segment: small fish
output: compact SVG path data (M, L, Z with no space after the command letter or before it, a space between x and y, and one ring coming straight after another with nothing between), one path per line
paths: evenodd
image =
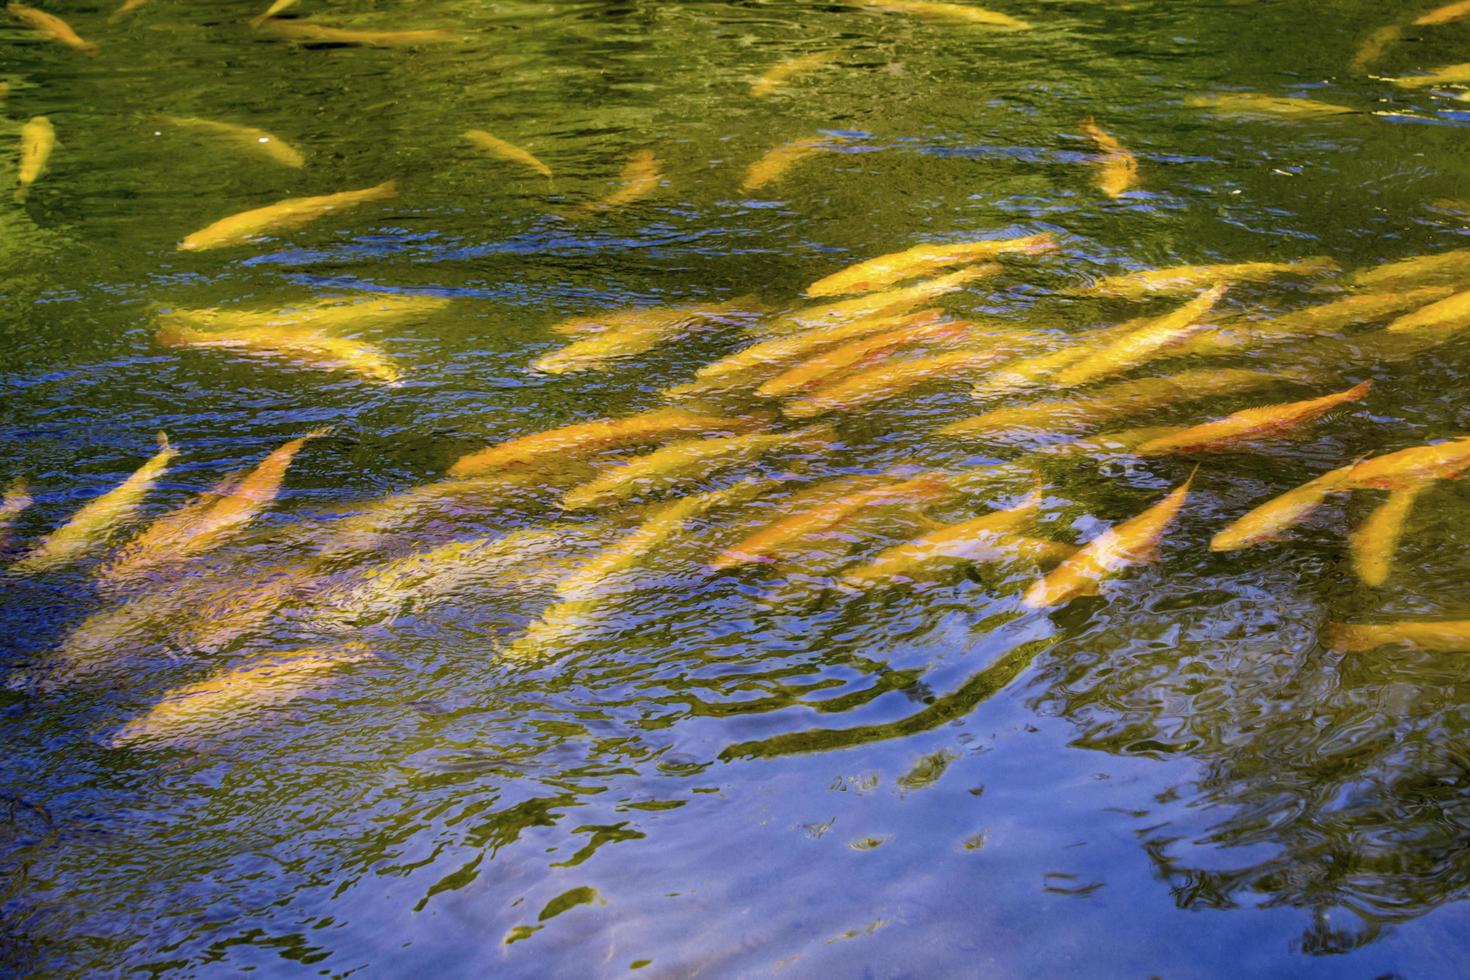
M1099 150L1097 187L1108 197L1116 199L1138 183L1137 158L1114 137L1098 127L1093 117L1089 116L1081 120L1080 127L1083 134L1090 138Z
M454 31L439 29L396 31L373 31L339 28L297 20L286 20L267 18L254 26L278 37L298 42L376 46L405 46L458 41L462 36Z
M1392 78L1386 80L1401 87L1408 88L1417 88L1446 85L1461 85L1470 84L1470 62L1437 68L1421 75Z
M81 38L67 22L41 10L17 3L7 3L7 12L39 33L68 47L94 57L98 52L98 46Z
M657 190L664 177L658 160L652 150L640 149L631 155L619 178L620 187L605 197L582 205L571 212L573 217L582 217L619 208L643 199Z
M0 551L8 544L10 532L19 515L33 503L33 499L29 492L27 482L18 478L11 483L0 497Z
M177 454L161 431L158 435L159 451L120 485L86 504L64 525L49 535L12 567L13 571L25 574L40 572L81 559L105 540L114 529L132 518L138 511L146 494L153 488Z
M1414 447L1367 459L1356 464L1348 475L1345 485L1353 489L1371 489L1392 490L1401 489L1426 481L1458 478L1470 469L1470 436L1437 444Z
M1182 507L1197 472L1197 467L1187 480L1162 500L1138 515L1111 528L1089 542L1049 574L1032 585L1025 594L1023 603L1030 608L1046 608L1062 604L1078 597L1097 594L1102 582L1129 566L1154 562L1158 545L1163 535Z
M324 675L343 666L373 658L366 646L358 641L259 657L208 679L171 690L148 711L124 725L111 740L112 747L158 748L187 746L199 741L231 736L271 708L318 689L324 681Z
M249 21L249 26L257 30L268 20L287 9L295 4L298 0L273 0L266 10Z
M1347 653L1364 652L1386 646L1394 646L1436 652L1456 652L1470 650L1470 620L1422 620L1369 624L1336 624L1329 627L1328 636L1333 649Z
M1396 318L1385 329L1390 333L1403 333L1420 330L1459 329L1470 325L1470 288Z
M831 447L837 437L830 426L818 425L788 433L752 433L681 440L607 470L593 481L573 489L563 496L561 506L567 511L614 504L635 497L663 494L681 485L706 479L726 469L751 463L773 449L789 446L802 446L814 451Z
M1358 49L1349 65L1350 70L1356 73L1363 73L1374 63L1379 60L1386 51L1402 37L1403 28L1398 25L1389 25L1375 30L1368 35Z
M48 117L38 116L32 118L22 126L19 171L19 187L14 195L16 202L22 202L27 198L30 188L44 172L57 141L54 128Z
M1362 110L1303 98L1276 97L1257 93L1229 93L1209 96L1192 97L1185 100L1185 105L1197 108L1206 108L1223 115L1257 117L1302 117L1359 114Z
M790 418L806 418L829 412L846 412L895 397L924 382L962 380L988 368L1014 354L1014 350L998 346L985 349L964 349L884 365L853 375L847 376L787 403L781 409Z
M1332 494L1350 489L1346 482L1355 464L1350 464L1324 474L1304 484L1261 504L1216 534L1211 540L1210 547L1211 551L1233 551L1275 540L1284 532L1307 518Z
M656 308L610 315L599 323L607 328L584 336L563 347L536 358L531 365L534 370L550 374L561 374L605 368L617 362L641 355L669 341L703 327L730 324L754 317L761 309L752 297L742 297L726 303L678 308ZM563 322L552 329L566 328Z
M971 266L906 287L882 291L795 311L768 325L767 332L774 335L782 335L835 326L870 317L902 313L956 291L973 282L993 277L1004 271L1002 266L992 263Z
M996 29L1017 31L1031 29L1032 24L1003 13L974 6L937 0L855 0L865 6L880 10L914 15L925 18L952 22L965 25L976 25Z
M812 53L783 61L770 68L751 84L751 95L757 98L766 97L795 77L833 64L840 55L839 51L832 50Z
M1417 18L1411 23L1415 26L1436 26L1452 23L1470 16L1470 0L1460 0L1437 8Z
M1371 381L1365 381L1344 391L1312 399L1247 409L1214 421L1191 427L1173 435L1153 440L1138 447L1137 452L1141 455L1221 451L1251 440L1278 437L1311 422L1340 405L1364 398L1371 389Z
M1184 294L1220 284L1244 282L1265 282L1282 275L1312 276L1338 271L1339 265L1327 257L1315 257L1291 262L1259 262L1227 264L1181 266L1103 278L1081 290L1081 294L1135 300L1152 297Z
M672 437L717 433L736 434L750 430L758 424L754 420L713 416L676 408L663 408L623 418L578 423L510 440L464 456L451 467L449 474L454 477L467 477L487 474L510 466L564 461L608 449L660 442Z
M858 368L898 350L917 345L925 346L948 343L974 343L984 335L970 324L952 321L936 321L907 326L848 342L791 367L758 387L755 392L761 397L784 397L814 386L833 382L850 369Z
M1349 537L1350 553L1354 570L1364 584L1376 587L1386 582L1391 572L1393 557L1402 534L1404 524L1416 500L1430 484L1426 482L1413 484L1390 492L1388 498Z
M388 200L397 197L397 181L390 180L368 188L320 196L285 199L274 204L226 217L186 237L178 246L179 250L202 250L243 244L259 238L273 231L298 228L330 213L353 208L365 203Z
M177 326L200 330L245 331L267 328L289 328L304 332L324 333L347 327L380 327L415 320L444 309L451 302L447 298L423 294L361 293L308 300L282 307L265 309L228 307L196 308L176 308L160 313L159 319L166 326Z
M164 347L219 348L235 350L251 355L281 359L316 370L344 370L368 379L392 384L401 380L402 372L379 346L367 342L335 337L308 328L268 326L227 330L197 330L177 324L168 324L158 330L155 340Z
M1461 283L1470 279L1470 248L1462 248L1434 254L1407 258L1387 263L1355 273L1350 281L1353 286L1378 290L1395 290L1405 287Z
M128 14L149 2L149 0L126 0L109 16L109 23L116 22Z
M464 138L479 148L498 158L523 165L549 179L553 176L550 168L535 156L524 149L481 130L471 129L463 134Z
M1156 357L1162 351L1204 328L1203 318L1225 294L1228 288L1225 283L1218 283L1173 312L1152 320L1115 340L1101 349L1064 368L1053 377L1055 384L1062 387L1073 387L1115 374L1126 372Z
M815 298L880 290L904 280L930 274L940 269L991 260L1005 254L1036 255L1054 251L1058 246L1053 236L1044 233L1020 238L1000 240L993 239L946 244L926 244L864 261L821 279L806 288L806 296Z
M304 167L305 160L300 152L278 137L262 129L196 117L162 116L163 120L172 125L217 136L232 143L241 149L276 163L293 168Z
M841 136L820 135L800 138L778 146L750 165L740 186L741 191L748 192L760 189L780 179L794 166L802 160L822 152L834 144L844 142Z

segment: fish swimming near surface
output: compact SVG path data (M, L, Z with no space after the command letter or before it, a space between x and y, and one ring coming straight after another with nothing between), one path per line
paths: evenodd
M553 176L550 167L528 151L482 130L470 129L463 134L464 138L477 147L495 157L524 166L549 179Z
M999 264L985 263L968 267L905 287L882 291L797 310L762 325L762 334L778 337L847 324L876 317L901 314L960 290L972 283L999 275L1005 270Z
M1082 133L1092 140L1099 153L1097 183L1100 190L1109 198L1118 198L1138 183L1138 164L1136 156L1126 149L1117 139L1100 128L1092 116L1081 119L1080 128Z
M1470 619L1456 620L1412 620L1383 623L1335 624L1328 627L1327 634L1330 646L1339 652L1350 653L1364 652L1387 646L1401 647L1432 652L1456 652L1470 650Z
M1385 80L1404 88L1418 88L1445 85L1461 85L1470 84L1470 62L1435 68L1421 75L1390 78Z
M833 50L812 53L785 60L771 67L751 84L751 95L758 98L769 96L794 78L828 66L836 62L842 52Z
M157 330L156 341L164 347L215 348L235 350L246 354L283 360L317 370L343 370L374 381L396 383L402 378L402 371L377 344L332 336L310 328L282 326L264 326L217 330L198 330L176 323L169 323Z
M248 25L257 30L268 20L287 9L295 4L298 0L275 0L260 14L250 20Z
M1382 57L1384 53L1402 37L1403 29L1400 25L1394 24L1375 29L1362 42L1349 64L1349 69L1356 73L1364 72Z
M896 328L845 343L792 366L759 386L755 393L762 397L784 397L811 387L834 381L850 370L861 368L896 351L916 347L929 348L957 344L974 344L986 335L970 323L936 320Z
M604 198L583 204L570 212L572 217L583 217L624 207L650 195L658 189L664 177L660 163L652 150L642 148L631 155L619 178L619 187Z
M970 26L980 26L1000 30L1017 31L1031 29L1033 25L1027 22L1000 12L970 5L936 0L855 0L860 4L878 10L912 15Z
M847 412L895 397L927 382L963 380L989 368L1015 354L1017 349L1001 345L976 349L962 349L909 360L886 363L866 371L842 377L782 405L782 413L791 418L807 418L830 412Z
M397 182L390 180L368 188L320 196L285 199L274 204L226 217L186 237L177 247L182 251L203 250L243 244L257 239L271 232L298 228L329 214L350 209L366 203L390 200L397 196Z
M19 186L14 195L16 202L25 202L31 187L45 171L57 141L54 126L46 116L36 116L27 121L21 128L21 146L18 178Z
M1191 107L1209 109L1221 115L1271 118L1324 117L1352 114L1361 114L1362 110L1309 99L1271 96L1257 93L1227 93L1217 95L1193 97L1184 100L1184 104Z
M1062 369L1053 376L1053 383L1062 387L1073 387L1115 374L1126 372L1158 356L1160 352L1180 342L1207 326L1202 319L1226 293L1228 286L1219 282L1173 312L1151 320Z
M148 492L152 490L177 454L164 433L158 433L159 451L118 486L86 504L65 524L46 537L12 567L12 571L20 573L41 572L82 559L102 544L115 529L135 516Z
M1389 291L1396 291L1406 287L1463 283L1470 280L1470 247L1427 255L1416 256L1389 262L1354 273L1350 280L1353 287Z
M1388 497L1349 537L1350 554L1354 571L1365 584L1376 587L1385 583L1391 574L1393 557L1409 514L1418 498L1431 484L1422 481L1391 491Z
M532 368L543 373L560 374L600 369L643 354L669 341L701 329L753 320L763 309L753 296L745 296L725 303L676 308L664 307L610 314L602 318L578 318L589 324L573 342L562 348L541 355L532 362ZM552 327L554 332L566 331L569 320ZM590 329L593 324L601 329Z
M116 22L135 10L147 4L150 0L125 0L109 17L109 23Z
M44 36L52 39L72 49L94 57L100 51L97 45L81 38L67 22L53 15L39 9L17 3L8 3L6 7L8 13Z
M1139 455L1223 451L1253 440L1280 437L1319 418L1339 406L1366 397L1372 386L1371 381L1365 381L1344 391L1312 399L1247 409L1214 421L1191 427L1172 435L1149 441L1137 448Z
M196 117L162 116L167 124L217 137L234 145L244 151L281 165L296 168L304 167L305 159L300 152L280 138L262 129L226 122Z
M1187 480L1162 500L1138 515L1114 526L1086 544L1046 576L1033 584L1025 593L1022 603L1031 608L1053 607L1083 596L1097 594L1103 581L1132 566L1156 561L1158 544L1184 504L1198 468Z
M1390 333L1404 333L1421 330L1461 329L1470 325L1470 288L1429 304L1395 319L1385 329Z
M360 30L328 26L303 20L278 19L267 16L254 27L281 38L297 42L373 46L408 46L459 41L463 37L454 31L438 29L387 31Z
M1470 469L1470 436L1435 444L1413 447L1364 460L1352 467L1346 479L1346 486L1355 489L1397 490L1426 481L1458 478Z
M927 275L944 268L989 261L1004 255L1037 255L1055 251L1058 247L1055 238L1048 233L1011 239L992 239L944 244L926 244L864 261L821 279L806 288L806 296L815 298L869 292L883 289L901 281Z
M266 328L290 328L306 332L327 332L347 327L373 326L380 327L418 319L443 309L449 305L450 300L444 297L421 294L387 293L362 293L308 300L282 307L264 309L225 307L166 309L158 315L164 325L211 331L245 331Z
M740 186L740 191L749 192L763 188L781 179L790 169L803 160L818 154L843 141L842 137L834 135L817 135L797 139L774 148L749 166Z
M1348 296L1331 302L1298 309L1267 320L1251 322L1244 327L1248 343L1253 345L1330 332L1380 320L1406 310L1415 309L1449 296L1455 290L1448 286L1422 286L1417 288L1403 288Z
M1434 9L1420 16L1411 22L1415 26L1437 26L1452 23L1463 19L1470 18L1470 0L1459 0Z
M1209 543L1211 551L1234 551L1279 539L1284 532L1308 518L1332 495L1349 489L1348 478L1355 465L1350 464L1321 475L1258 506L1216 534Z
M1100 279L1080 290L1079 294L1136 300L1152 297L1185 294L1220 284L1247 282L1266 282L1283 275L1314 276L1338 271L1339 265L1328 257L1316 257L1289 262L1259 262L1181 266L1145 271Z

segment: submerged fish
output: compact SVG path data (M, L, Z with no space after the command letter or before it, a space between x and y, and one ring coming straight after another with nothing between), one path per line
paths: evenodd
M156 334L157 343L165 347L225 348L252 355L283 359L309 368L321 370L345 370L372 380L393 383L401 379L402 373L381 348L371 343L330 336L310 328L278 326L266 326L220 330L198 330L175 323L162 326Z
M640 149L631 155L619 178L620 187L602 199L586 203L572 210L573 217L590 215L615 209L636 202L656 191L663 179L662 169L657 158L652 150Z
M751 84L751 95L759 98L769 95L794 77L816 70L834 63L840 56L841 52L833 50L817 52L785 60L773 66Z
M1005 254L1035 255L1054 251L1058 246L1053 236L1044 233L1013 239L992 239L945 244L926 244L863 261L817 281L805 289L808 297L824 297L880 290L904 280L930 274L946 267L967 265L994 259Z
M1470 650L1470 620L1421 620L1370 624L1335 624L1327 630L1333 649L1346 653L1363 652L1385 646L1398 646L1434 652L1454 652Z
M1393 556L1403 532L1403 526L1416 500L1430 484L1426 482L1413 484L1390 492L1388 497L1349 537L1350 553L1354 570L1362 582L1371 586L1379 586L1386 582L1391 572Z
M800 138L778 146L750 165L740 185L740 190L746 192L760 189L782 178L791 168L804 159L824 151L832 145L843 141L843 137L831 135L819 135Z
M1356 272L1350 280L1355 287L1383 290L1395 290L1404 287L1447 283L1456 284L1470 280L1470 247L1428 255L1409 257Z
M146 4L150 0L126 0L109 16L109 22L116 22L126 15Z
M550 168L535 156L524 149L481 130L471 129L463 134L465 139L495 157L525 166L549 179L553 176Z
M1114 137L1098 127L1093 117L1089 116L1081 120L1080 127L1082 132L1093 141L1099 152L1097 181L1099 189L1109 198L1117 198L1138 183L1137 170L1137 158Z
M300 152L278 137L262 129L196 117L163 116L164 121L172 125L205 133L223 138L241 149L282 165L295 168L304 166L304 158Z
M84 505L67 523L50 534L11 569L18 573L34 573L79 560L104 541L113 530L136 514L146 494L154 487L178 452L170 446L165 433L159 432L158 437L159 451L119 486Z
M481 475L516 465L563 461L603 450L662 441L671 437L722 432L732 434L751 430L759 424L756 420L714 416L676 408L663 408L627 417L574 424L510 440L464 456L451 467L449 474L456 477Z
M1381 58L1385 51L1402 37L1403 29L1398 25L1389 25L1375 30L1366 37L1349 64L1350 71L1363 73L1368 67Z
M1461 85L1470 84L1470 62L1433 69L1424 74L1418 75L1385 79L1394 84L1407 88L1416 88L1445 85Z
M1436 26L1450 23L1470 17L1470 0L1458 0L1435 9L1417 18L1412 22L1414 26Z
M1390 333L1403 333L1412 331L1436 329L1459 329L1470 325L1470 288L1429 304L1393 320L1385 329Z
M373 658L365 645L356 641L265 656L199 682L168 691L151 709L124 725L111 741L112 747L181 747L197 741L231 736L269 709L320 688L327 674L345 665Z
M440 29L428 29L397 31L373 31L333 27L300 20L282 20L267 17L254 26L278 37L299 42L377 46L405 46L458 41L462 36L454 31Z
M570 325L585 335L564 347L540 356L532 362L532 369L545 373L559 374L603 368L622 360L643 354L694 329L751 319L761 311L754 297L741 297L724 303L676 308L665 307L623 312L565 322L553 326L553 332L566 332Z
M419 294L368 293L311 300L283 307L264 309L242 308L176 308L160 314L164 325L216 331L239 331L269 328L290 328L305 332L326 332L346 327L374 326L381 327L419 318L445 308L450 301L443 297Z
M1140 456L1178 452L1205 452L1225 450L1251 440L1278 437L1315 420L1338 406L1365 397L1371 389L1371 381L1366 381L1344 391L1312 399L1247 409L1214 421L1191 427L1175 434L1150 441L1138 447Z
M98 53L98 46L81 38L67 22L42 10L17 3L8 3L6 7L8 13L13 17L28 25L39 33L77 51L94 56Z
M1187 480L1158 503L1138 515L1111 528L1089 542L1045 577L1032 585L1025 594L1023 601L1030 608L1044 608L1058 605L1079 597L1096 594L1104 580L1133 565L1150 563L1156 560L1158 543L1182 507L1198 468Z
M1209 96L1192 97L1185 100L1185 105L1197 108L1207 108L1224 115L1270 117L1328 116L1361 113L1356 109L1309 99L1271 96L1257 93L1228 93Z
M48 117L38 116L30 119L21 127L21 144L18 180L19 186L14 196L17 202L23 202L28 195L30 188L45 171L57 141L54 128Z
M938 0L855 0L863 5L876 9L969 25L975 25L1004 30L1028 30L1033 26L1027 22L1003 13L975 6Z
M11 482L0 497L0 549L4 549L8 542L11 529L20 514L34 502L29 492L27 483L19 478Z
M926 317L920 322L850 341L799 363L760 385L756 390L757 395L764 397L783 397L813 386L833 381L850 369L859 368L894 351L912 346L942 343L974 343L982 335L971 324L951 321L935 321Z
M1352 489L1369 488L1387 490L1402 489L1424 481L1459 478L1470 468L1470 436L1437 444L1414 447L1363 460L1351 468L1345 484Z
M829 412L849 411L898 396L923 383L937 380L948 381L963 380L1013 355L1016 349L997 345L986 349L965 349L881 365L867 371L847 376L786 403L782 408L783 414L793 418L806 418Z
M298 0L275 0L260 14L250 20L248 25L257 30L268 20L287 9L295 4Z
M178 246L178 250L202 250L244 244L274 231L298 228L330 213L349 209L366 203L388 200L397 197L397 181L390 180L368 188L320 196L285 199L274 204L240 213L220 220L186 237Z
M1331 302L1298 309L1268 320L1250 323L1245 329L1252 344L1270 342L1306 335L1327 333L1345 328L1379 320L1403 311L1423 306L1450 295L1453 287L1425 286L1419 288L1355 295Z
M1260 262L1182 266L1146 271L1100 279L1082 290L1083 294L1137 300L1149 297L1184 294L1215 285L1242 282L1265 282L1282 275L1312 276L1338 271L1339 265L1327 257L1315 257L1291 262Z
M1307 518L1332 494L1350 489L1347 482L1354 463L1331 471L1265 502L1232 523L1213 537L1210 544L1211 551L1233 551L1276 540L1284 532Z
M1073 387L1115 374L1126 372L1158 356L1160 352L1182 341L1205 327L1202 319L1227 292L1226 283L1218 283L1173 312L1148 321L1141 326L1119 337L1092 353L1060 370L1053 378L1055 384L1062 387Z

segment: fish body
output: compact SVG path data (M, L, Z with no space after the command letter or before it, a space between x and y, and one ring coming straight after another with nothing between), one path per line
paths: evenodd
M434 29L395 31L375 31L340 28L298 20L283 20L266 17L254 26L278 37L299 42L375 46L407 46L458 41L462 36L450 30Z
M1137 329L1121 336L1109 344L1060 370L1054 377L1054 382L1060 387L1073 387L1115 374L1128 371L1156 357L1162 351L1181 342L1205 327L1201 320L1225 294L1227 285L1219 282L1175 311L1152 320Z
M1099 153L1097 183L1100 190L1110 198L1117 198L1138 183L1136 156L1127 150L1117 139L1100 128L1091 116L1084 118L1080 124L1081 132L1092 140Z
M1344 391L1312 399L1247 409L1214 421L1191 427L1173 435L1153 440L1138 447L1139 455L1220 451L1251 440L1281 436L1320 417L1335 408L1366 396L1371 389L1371 382L1366 381Z
M1425 481L1457 478L1470 468L1470 436L1437 444L1413 447L1362 461L1353 466L1345 483L1351 489L1371 489L1396 490Z
M164 121L172 125L219 137L250 153L279 164L294 168L304 167L305 160L300 152L273 134L261 129L220 121L195 117L163 116Z
M258 29L268 20L287 9L295 4L298 0L275 0L260 14L250 20L249 25L254 29Z
M1435 621L1405 621L1371 624L1338 624L1329 628L1330 641L1334 649L1347 653L1364 652L1384 646L1398 646L1434 652L1454 652L1470 650L1470 620L1439 620Z
M1197 108L1206 108L1223 115L1262 117L1284 117L1288 118L1356 114L1361 110L1309 99L1271 96L1255 93L1227 93L1218 95L1195 97L1185 99L1185 105Z
M171 323L161 328L156 335L157 343L169 347L226 348L253 355L287 360L310 368L322 370L345 370L372 380L395 384L403 374L381 348L371 343L329 336L313 330L290 327L261 327L203 331Z
M905 280L929 274L944 268L989 261L1006 254L1034 255L1054 251L1058 246L1052 235L1042 234L1006 240L984 240L945 244L926 244L864 261L819 280L806 288L806 296L815 298L876 291Z
M1470 62L1436 68L1422 75L1388 78L1387 81L1405 88L1416 88L1445 85L1461 85L1470 84Z
M1380 59L1386 50L1402 37L1403 28L1396 24L1375 29L1367 36L1356 52L1349 65L1350 70L1356 73L1364 72L1374 63Z
M1182 507L1194 478L1193 473L1187 480L1159 502L1138 515L1111 528L1089 542L1050 573L1029 588L1022 601L1030 608L1046 608L1062 604L1078 597L1096 594L1104 580L1133 565L1149 563L1155 560L1159 541Z
M1252 342L1264 342L1316 334L1322 334L1365 323L1372 322L1443 299L1453 293L1453 288L1446 286L1422 286L1414 288L1349 296L1329 303L1302 308L1265 321L1253 322L1246 329ZM1470 276L1470 265L1465 272Z
M1441 329L1458 329L1470 325L1470 288L1399 317L1387 325L1386 330L1391 333L1403 333L1420 330Z
M758 98L768 96L797 76L811 72L834 63L841 54L835 50L817 52L782 61L769 69L751 84L751 95Z
M663 179L662 169L656 156L652 150L642 149L632 153L619 178L620 186L606 197L583 205L573 211L573 216L584 216L616 209L643 199L656 191Z
M492 135L486 131L471 129L463 134L465 139L491 155L507 161L522 165L549 179L553 176L550 168L534 155L522 148Z
M128 14L149 2L149 0L126 0L109 16L109 22L116 22Z
M961 24L1013 31L1028 30L1034 25L1001 12L969 5L938 0L856 0L866 6L875 9Z
M1470 280L1470 247L1428 255L1411 257L1387 263L1355 273L1350 279L1352 286L1377 290L1398 290L1404 287L1461 283Z
M1430 484L1422 481L1390 492L1388 497L1349 537L1350 554L1353 568L1361 581L1370 586L1382 586L1391 574L1393 557L1402 534L1404 525L1416 500Z
M1259 262L1181 266L1103 278L1081 291L1085 294L1135 300L1156 296L1180 295L1224 283L1268 281L1282 275L1312 276L1337 271L1338 264L1325 256L1289 262Z
M186 237L178 246L179 250L202 250L244 244L274 231L298 228L328 214L356 207L366 203L388 200L397 197L397 181L391 180L368 188L320 196L285 199L274 204L226 217Z
M325 333L346 327L383 326L420 318L443 309L451 302L443 297L414 294L369 293L338 297L331 297L273 309L207 308L182 308L170 310L159 317L164 326L223 332L278 328L288 328L303 332Z
M8 3L6 8L8 13L39 33L72 49L94 57L98 52L98 46L81 38L67 22L42 10L17 3Z
M916 345L925 345L943 342L963 342L978 339L978 332L969 324L950 321L936 321L901 327L845 343L789 368L756 389L756 393L763 397L783 397L837 378L847 371L897 350Z
M810 136L794 140L774 148L749 166L740 186L741 191L748 192L760 189L779 180L798 163L829 148L831 144L841 142L841 138L833 136Z
M1211 551L1233 551L1275 540L1284 532L1307 518L1332 494L1350 489L1347 482L1354 465L1350 464L1324 474L1265 502L1232 523L1213 537L1210 544Z
M885 290L796 311L776 320L768 326L768 332L777 336L836 326L872 317L899 314L958 290L975 281L993 277L1005 270L999 264L984 263L965 268L906 287Z
M756 425L752 420L708 415L676 408L665 408L618 419L604 419L566 426L514 439L462 457L449 470L450 476L463 477L480 475L511 466L549 462L582 457L602 450L658 442L677 436L687 436L717 432L738 433L751 430Z
M120 485L86 504L64 525L49 535L11 569L23 573L40 572L81 559L103 541L117 526L134 517L146 495L155 485L177 454L163 433L158 433L159 451Z
M640 355L695 329L754 317L757 309L749 297L722 304L676 308L665 307L611 314L602 319L580 318L580 322L594 321L602 330L582 329L583 335L566 346L538 357L532 363L532 368L543 373L562 374L603 368L619 361ZM569 320L553 327L554 332L566 331Z
M30 188L45 171L57 141L54 126L47 117L38 116L30 119L21 127L21 143L18 179L19 185L14 197L18 201L25 201Z
M1470 17L1470 0L1460 0L1437 8L1417 18L1412 22L1414 26L1435 26L1447 24Z
M985 349L963 349L910 360L884 364L869 370L845 377L786 403L782 408L783 414L793 418L806 418L830 412L846 412L900 395L916 386L930 381L960 379L985 369L1006 358L1012 351L998 347Z

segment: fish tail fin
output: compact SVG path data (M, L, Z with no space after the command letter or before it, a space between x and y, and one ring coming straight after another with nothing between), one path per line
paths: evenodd
M1181 486L1181 489L1187 492L1192 485L1199 472L1201 464L1197 463L1192 469L1190 474Z
M390 179L370 188L373 198L383 200L395 198L398 194L398 187L396 179Z
M328 425L314 429L309 431L300 438L304 441L329 436L333 434L335 426Z
M160 451L170 451L172 447L165 431L160 430L156 435L156 441Z
M1368 379L1352 387L1343 393L1344 401L1350 401L1358 400L1369 394L1373 386L1373 379Z
M174 322L167 322L155 333L155 340L160 346L171 347L186 346L196 341L199 337L199 332Z

